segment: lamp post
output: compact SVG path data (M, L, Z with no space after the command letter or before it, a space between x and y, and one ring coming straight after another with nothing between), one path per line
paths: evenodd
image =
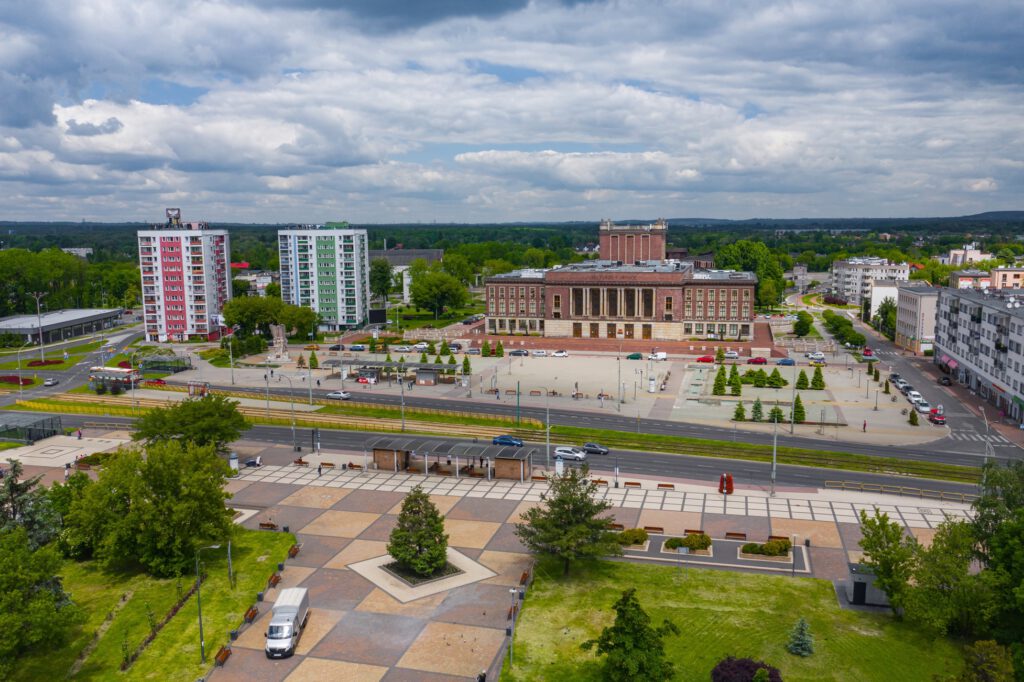
M790 434L793 435L795 427L795 409L794 411L796 397L797 367L794 362L793 368L794 366L793 372L791 408L791 417Z
M309 394L308 402L310 406L313 404L312 399L312 388L313 378L311 373L313 369L307 365L308 390ZM311 351L311 354L315 351Z
M796 550L796 546L797 534L791 534L791 550L793 553L791 569L791 577L795 577Z
M621 413L621 406L624 401L624 385L621 379L621 355L617 356L617 371L618 375L617 382L617 386L619 390L619 398L617 401L617 411ZM620 354L621 354L621 344L620 346Z
M17 352L18 372L18 376L19 394L22 394L23 391L22 386L22 381L21 365L20 354L23 349L32 343L31 339L19 348Z
M136 387L136 383L133 379L130 370L129 381L131 384L132 392L133 416L137 410ZM134 371L135 365L135 357L138 352L138 349L131 354L130 361L130 366Z
M290 389L289 393L291 408L291 428L293 440L293 452L298 450L296 435L295 412L294 397L294 393L293 380L288 376L281 374L280 376L285 379L288 380Z
M47 295L47 292L34 292L29 295L35 298L37 309L37 320L40 351L40 360L45 361L45 356L43 334L43 330L41 320L41 299Z
M511 617L511 624L509 630L510 643L509 654L509 659L510 669L514 662L514 634L516 610L516 597L517 591L514 587L509 589L512 600Z
M269 356L265 360L265 375L266 391L265 395L266 399L266 408L267 416L269 419L270 413L269 386Z
M773 438L772 459L772 463L770 475L770 497L775 497L775 487L777 463L777 428L778 424L777 420L773 419Z
M404 376L400 376L399 380L401 396L401 431L404 432L405 428L404 401Z
M542 387L545 392L545 406L546 418L545 422L546 428L546 462L545 467L547 470L550 466L550 429L551 429L549 404L550 394L550 389L547 387Z
M228 340L229 356L230 378L231 384L234 385L235 383L233 361L233 338L235 330L235 326L228 329L230 332Z
M205 654L205 645L203 631L203 626L201 606L201 585L199 561L201 551L205 549L219 549L220 544L218 544L197 548L195 557L196 579L197 600L200 644L201 648L201 661L204 665L206 661Z

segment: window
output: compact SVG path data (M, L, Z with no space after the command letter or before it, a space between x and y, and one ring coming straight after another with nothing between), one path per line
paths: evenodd
M590 317L601 317L601 290L598 288L589 288Z
M707 292L707 300L710 302L715 300L715 290L713 289L708 289Z
M694 333L698 335L702 335L704 332L704 325L701 323L695 323L695 331Z
M610 317L617 317L620 315L619 308L619 289L615 288L606 290L606 297L607 315Z
M665 298L665 307L664 305L665 312L670 313L673 311L673 297L669 296Z
M589 323L589 332L590 338L598 338L600 333L599 331L600 327L599 323Z
M641 291L642 303L642 316L646 318L650 318L654 317L654 293L653 289L644 289Z
M694 332L692 331L693 325L690 323L685 323L684 326L684 334L689 335L690 335Z
M643 339L648 340L652 338L652 324L643 324L641 332Z
M636 317L636 289L624 289L625 309L625 317Z
M606 338L616 338L616 323L610 323L606 325Z
M582 317L584 313L584 298L583 294L584 290L581 288L573 288L571 291L571 295L572 315L575 317Z
M735 300L736 299L738 299L739 293L738 289L733 288L732 290L731 288L731 298Z
M701 303L704 299L704 290L702 289L697 289L696 294L696 300Z
M575 338L582 338L582 323L576 322L572 326L572 336Z
M554 294L552 298L553 302L553 309L560 309L561 305L561 294Z

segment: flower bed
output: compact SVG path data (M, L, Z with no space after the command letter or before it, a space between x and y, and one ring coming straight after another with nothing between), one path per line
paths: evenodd
M38 367L63 364L63 360L50 359L52 360L33 360L28 362L27 365L29 367Z
M739 551L739 558L744 559L762 560L786 562L793 561L790 555L791 545L790 539L779 539L777 540L770 540L764 544L756 543L747 543L742 546Z
M0 383L12 384L19 385L19 381L22 386L32 385L33 381L32 379L20 377L13 375L5 375L0 377Z

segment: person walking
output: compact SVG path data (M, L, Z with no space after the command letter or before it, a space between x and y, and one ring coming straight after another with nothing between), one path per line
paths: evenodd
M318 463L317 471L318 473L318 478L322 476L322 463Z
M867 423L865 419L863 423L862 430L864 432L866 432Z

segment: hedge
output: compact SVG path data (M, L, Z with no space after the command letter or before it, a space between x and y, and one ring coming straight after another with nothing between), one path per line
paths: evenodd
M787 555L791 548L791 541L788 539L780 539L778 540L770 540L764 544L756 543L748 543L743 545L741 551L746 554L752 554L768 556L783 556Z
M670 549L676 549L684 547L692 551L697 550L708 550L712 545L712 539L704 532L699 534L692 534L685 537L673 537L668 539L665 543L665 548Z
M648 541L649 537L648 532L642 528L626 529L618 534L616 540L622 545L642 545Z

